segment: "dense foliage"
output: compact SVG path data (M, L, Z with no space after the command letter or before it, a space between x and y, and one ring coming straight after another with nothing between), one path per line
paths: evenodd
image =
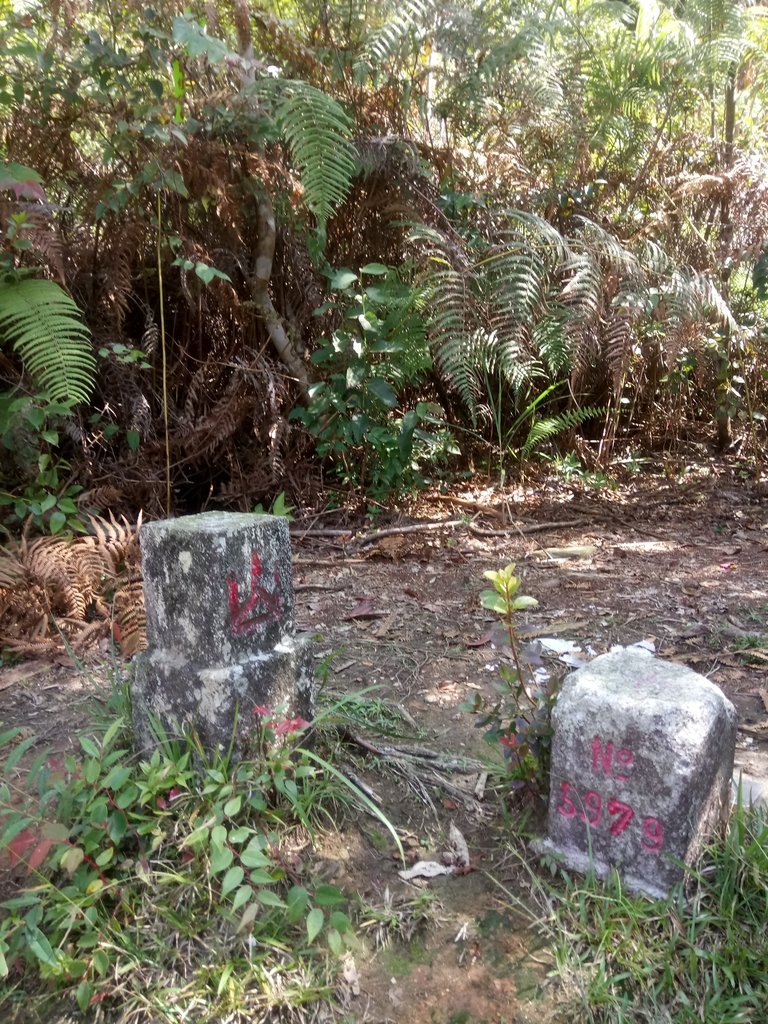
M4 233L0 287L0 428L7 522L27 517L62 528L61 500L97 510L115 506L192 512L206 505L247 509L279 492L310 501L324 490L388 497L425 483L485 449L497 469L562 432L584 459L610 460L618 439L644 451L693 439L758 447L766 395L764 307L768 277L765 130L766 36L762 9L724 0L666 6L653 0L538 5L497 0L378 2L196 5L62 2L0 5L0 211Z

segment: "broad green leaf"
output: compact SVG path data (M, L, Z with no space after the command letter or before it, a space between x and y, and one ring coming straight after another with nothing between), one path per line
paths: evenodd
M106 975L110 967L110 958L106 951L101 949L98 949L93 952L92 961L94 968L101 978Z
M250 872L249 878L255 885L270 885L274 884L276 880L275 876L271 873L262 869L255 869Z
M104 749L106 749L111 745L112 741L118 733L123 727L125 723L124 719L121 717L115 720L111 723L104 736L102 742ZM63 508L63 500L60 500L59 506ZM76 507L73 507L73 512L77 511Z
M243 881L244 875L244 869L238 865L234 865L228 869L221 882L221 894L222 898L238 886Z
M272 860L263 851L260 846L259 841L260 837L255 836L240 854L241 863L248 868L268 867L272 866Z
M232 850L227 847L212 846L210 857L211 872L215 875L224 871L231 865L234 858Z
M316 907L311 910L306 919L307 940L311 946L323 927L324 921L324 914L322 910Z
M505 614L506 610L506 600L494 591L488 590L481 592L480 599L483 607L498 614Z
M114 810L110 815L108 819L107 829L110 840L117 845L119 845L127 833L128 827L128 821L126 816L122 810Z
M254 835L254 830L247 826L242 826L229 831L229 843L238 845Z
M28 927L26 936L28 948L38 960L50 967L54 968L58 967L59 962L46 936L36 927L30 928Z
M185 48L190 57L195 58L204 56L213 64L223 62L230 52L225 43L218 39L207 34L203 28L190 14L173 18L173 40Z
M341 268L333 273L330 278L329 287L333 290L342 290L347 288L356 282L358 278L357 274L346 268Z
M233 912L237 910L248 902L254 895L254 891L252 887L246 884L239 887L234 896L232 903Z
M223 809L225 815L229 817L236 815L240 810L242 803L242 798L239 794L226 802Z
M119 790L127 782L131 775L131 767L124 765L116 765L108 774L102 782L102 787L106 789Z
M315 890L314 901L318 906L328 907L346 903L346 897L337 887L329 884L322 884Z
M49 529L52 534L58 534L66 524L66 516L63 512L56 510L58 511L53 512L49 521Z
M387 407L394 408L397 404L397 395L390 385L381 378L373 377L368 380L367 386L369 391L373 392Z
M89 982L84 980L80 982L76 991L76 1001L81 1012L85 1014L87 1011L94 993L94 986Z
M79 739L80 745L86 754L94 758L98 758L100 755L100 751L92 739L86 736L81 736Z
M70 830L68 826L60 822L49 822L44 824L41 830L41 837L52 840L57 843L68 842Z
M81 847L73 846L66 850L60 861L61 866L71 877L84 860L84 852Z
M344 913L340 911L333 911L330 916L329 926L335 929L342 933L352 931L352 924L348 916Z
M101 764L99 760L90 756L85 761L83 765L83 776L86 782L90 785L94 785L101 774Z
M360 272L366 274L376 276L384 276L389 272L389 268L381 263L371 262L362 267Z
M4 765L3 773L6 777L10 777L13 770L24 755L37 741L37 736L29 736L17 744L7 758Z
M257 897L258 901L267 906L285 908L286 906L285 902L274 891L267 889L263 889L258 892Z
M295 886L288 892L286 900L288 907L287 918L290 923L294 923L299 920L305 911L309 901L309 894L306 889L300 886Z
M343 955L344 951L344 943L338 931L334 928L329 928L326 937L329 948L334 955L338 957Z
M529 596L521 595L513 600L512 607L515 610L521 610L529 608L537 607L539 603L537 599Z

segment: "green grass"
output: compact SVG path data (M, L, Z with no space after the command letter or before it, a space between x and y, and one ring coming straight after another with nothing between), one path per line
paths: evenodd
M547 928L554 944L558 974L568 998L568 1019L597 1024L755 1024L768 1020L768 823L758 815L740 808L735 811L726 839L710 847L697 872L689 880L687 897L682 888L664 902L628 896L615 876L607 885L592 880L570 881L550 897L552 910Z

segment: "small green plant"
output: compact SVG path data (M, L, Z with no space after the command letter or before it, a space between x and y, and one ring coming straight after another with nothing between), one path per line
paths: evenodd
M615 490L618 485L617 481L601 471L594 471L587 469L579 458L574 453L569 453L561 458L557 458L550 460L557 473L568 483L580 483L583 487L598 491L606 489Z
M535 598L518 593L521 583L513 563L498 571L488 571L483 574L493 585L493 589L484 590L481 595L482 606L497 614L505 625L512 664L502 663L499 668L498 698L490 701L478 693L465 709L478 716L478 727L486 728L485 736L490 742L499 743L510 763L513 790L527 788L540 795L546 794L548 787L551 739L552 735L551 714L556 698L556 686L550 680L540 683L535 680L522 655L515 624L516 613L538 606Z
M293 514L296 510L295 506L291 505L287 500L282 490L274 499L269 509L269 514L286 518L289 522L293 522L294 518ZM262 503L258 503L253 510L255 514L266 515L266 510Z
M37 455L37 473L34 480L15 493L0 490L0 509L8 510L3 517L11 524L20 524L30 518L37 531L56 534L65 529L83 533L87 531L80 517L80 512L74 500L82 490L81 486L62 480L61 475L69 470L69 465L64 459L54 459L50 452L44 451ZM39 441L54 446L58 441L58 432L49 429L40 432Z
M384 949L394 940L405 943L410 943L416 934L426 928L435 921L439 907L437 897L427 889L415 896L407 895L394 895L386 888L380 903L373 903L359 898L359 906L356 916L359 930L365 935L370 936L376 949Z

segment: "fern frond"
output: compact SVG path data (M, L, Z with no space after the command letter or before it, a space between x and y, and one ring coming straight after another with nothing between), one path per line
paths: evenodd
M508 216L520 225L524 235L535 247L549 250L551 256L558 264L564 263L570 258L571 254L568 242L553 225L538 215L520 210L513 209L508 212Z
M601 407L588 406L581 409L569 411L534 423L520 451L521 458L527 457L536 446L548 438L569 429L573 429L587 420L601 416L605 414L605 409Z
M633 280L642 277L642 269L636 256L622 244L620 240L597 223L584 217L577 217L576 219L582 226L582 236L589 244L589 248L593 255L598 256L602 259L607 267L614 270L623 277Z
M84 402L89 398L94 386L95 362L90 343L90 331L80 319L80 312L75 302L54 282L37 279L23 279L19 281L0 282L0 334L10 341L37 385L48 393L54 401Z
M480 347L478 337L469 327L475 307L475 299L472 293L471 274L465 267L455 268L449 263L449 255L442 246L443 239L435 232L430 232L429 240L434 247L430 253L430 264L421 281L424 297L425 318L429 340L435 355L435 363L440 373L461 398L472 416L476 415L479 384L476 369L478 365L477 356Z
M630 286L626 286L614 297L604 330L603 341L606 362L611 370L615 392L619 392L635 332L636 325L644 313L645 299L643 293L633 290Z
M354 124L339 104L329 96L305 82L293 81L280 84L285 90L276 108L276 116L300 173L305 195L305 202L322 228L348 194L352 180L359 169L359 159L351 140Z
M426 27L438 5L438 0L406 0L400 6L396 17L373 33L364 49L363 59L371 68L381 64L398 52L403 42L410 34Z
M543 317L535 324L532 334L532 343L538 358L542 361L551 379L560 380L571 367L571 347L566 328L568 314L566 309L556 303L552 303Z

